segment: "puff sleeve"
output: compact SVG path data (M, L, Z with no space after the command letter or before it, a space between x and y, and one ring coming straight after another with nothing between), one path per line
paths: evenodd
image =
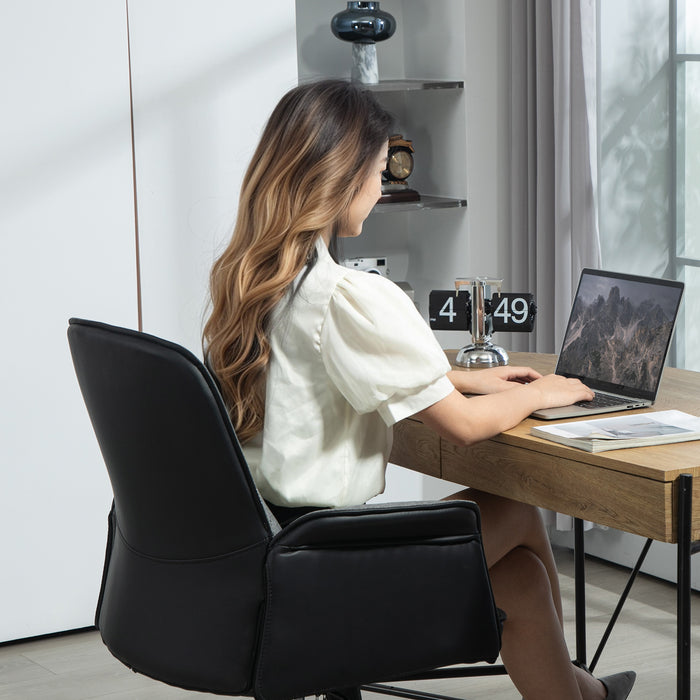
M357 271L349 271L337 283L330 300L319 338L322 360L332 382L359 414L377 411L388 426L435 403L448 395L455 388L445 374L451 369L447 359L431 330L408 297L397 285L381 276Z

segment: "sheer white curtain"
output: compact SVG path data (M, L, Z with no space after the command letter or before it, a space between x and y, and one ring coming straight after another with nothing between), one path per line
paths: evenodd
M601 256L597 222L596 91L596 0L515 0L510 3L511 23L511 266L510 277L513 289L534 292L538 308L534 333L514 338L511 346L515 349L552 353L559 350L581 268L600 267ZM570 529L574 522L570 516L548 513L545 521L559 529Z
M534 292L538 308L535 332L514 337L510 347L514 349L556 353L562 340L574 291L582 267L600 267L600 248L597 221L596 187L597 179L596 134L596 0L514 0L510 5L511 37L511 266L509 282L512 289Z

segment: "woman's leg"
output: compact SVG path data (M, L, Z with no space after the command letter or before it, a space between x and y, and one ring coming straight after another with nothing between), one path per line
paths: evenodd
M517 546L525 547L534 553L544 565L549 579L553 602L559 621L563 626L563 616L558 575L549 539L539 511L535 508L526 504L472 489L467 489L448 497L448 500L455 499L473 500L478 504L481 512L482 534L487 561L489 568Z
M571 664L562 629L562 610L558 577L548 537L538 510L528 505L469 489L449 497L476 501L480 507L484 548L497 606L509 615L504 630L501 656L510 676L526 700L536 700L549 698L597 700L605 698L605 689L599 681Z
M547 573L538 558L528 548L516 547L489 569L496 605L506 611L507 619L504 625L502 640L501 657L511 679L525 700L579 700L583 697L576 679L575 668L571 663L557 614L554 607Z

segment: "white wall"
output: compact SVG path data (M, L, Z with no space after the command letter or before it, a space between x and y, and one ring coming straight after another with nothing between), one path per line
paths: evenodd
M68 317L76 315L136 328L137 316L125 1L121 0L28 0L0 3L0 85L4 103L0 115L0 283L3 332L0 385L0 642L93 625L106 539L106 519L111 497L108 480L78 389L65 336ZM172 338L198 351L207 269L233 223L241 178L265 117L283 92L297 82L293 2L274 0L252 5L221 0L130 0L137 124L145 330Z

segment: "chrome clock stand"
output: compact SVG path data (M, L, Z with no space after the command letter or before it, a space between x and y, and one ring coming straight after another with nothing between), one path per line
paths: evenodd
M457 290L470 284L471 290L471 326L472 344L463 347L458 353L455 361L457 365L464 367L482 368L507 365L509 361L508 353L502 348L491 343L492 325L491 314L486 311L486 297L490 287L495 285L500 293L502 279L496 279L480 277L466 279L459 279L454 283Z

